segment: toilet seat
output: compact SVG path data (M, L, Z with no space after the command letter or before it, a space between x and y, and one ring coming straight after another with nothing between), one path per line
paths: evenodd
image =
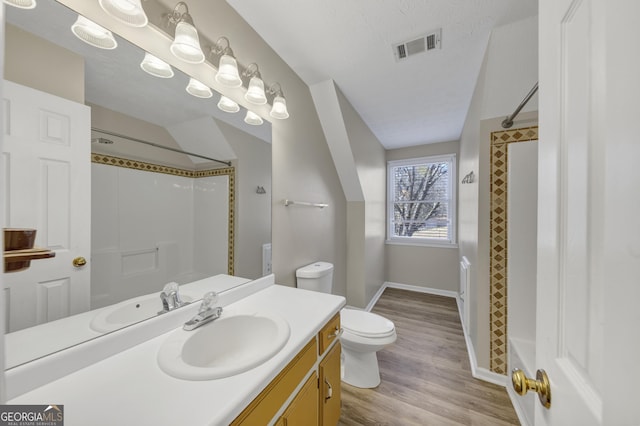
M369 312L350 309L343 309L341 312L341 325L344 330L357 336L369 338L385 338L395 334L395 328L393 322L379 315Z

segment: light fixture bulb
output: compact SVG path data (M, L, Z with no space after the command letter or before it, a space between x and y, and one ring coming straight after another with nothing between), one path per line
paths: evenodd
M174 76L174 73L170 65L153 55L147 52L145 52L144 58L140 65L141 69L153 76L161 78L170 78Z
M213 96L211 89L207 86L201 82L193 78L190 78L189 82L185 90L190 94L196 97L203 98L209 98Z
M119 21L127 25L134 27L145 27L148 23L148 19L141 5L141 0L99 0L99 3L102 9L108 14Z
M32 9L36 7L37 5L36 0L3 0L4 3L11 6L18 8L25 9Z
M77 19L71 28L74 35L84 42L95 47L109 50L117 48L117 42L111 32L81 15L78 15Z
M253 104L262 105L267 103L267 100L264 88L264 84L262 79L258 77L254 76L250 80L247 92L245 95L245 99Z
M274 97L272 108L270 112L270 116L277 119L285 119L289 117L289 114L287 110L286 101L283 96L278 95Z
M259 125L263 124L263 119L255 113L247 109L247 113L244 119L244 122L250 125Z
M231 113L235 113L239 111L240 109L239 105L237 103L230 99L222 95L217 105L220 110Z
M170 47L170 50L173 55L185 62L195 64L203 63L205 59L205 56L201 48L199 41L198 33L195 27L189 23L181 20L176 26L175 31L175 37Z
M237 63L234 57L225 53L220 59L218 71L215 77L216 81L228 87L236 88L242 86L242 81L239 75Z

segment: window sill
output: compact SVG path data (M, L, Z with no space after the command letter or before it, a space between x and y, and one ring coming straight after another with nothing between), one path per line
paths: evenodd
M387 239L384 244L393 245L409 246L424 247L435 248L454 249L458 249L458 244L454 243L442 242L443 243L435 242L431 242L405 241L391 240Z

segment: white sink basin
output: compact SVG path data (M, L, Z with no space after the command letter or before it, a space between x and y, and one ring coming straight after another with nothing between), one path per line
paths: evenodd
M173 377L190 380L208 380L226 377L242 373L267 361L280 351L288 341L290 330L288 323L277 315L260 313L252 314L236 314L228 316L223 312L222 317L193 331L178 330L170 335L158 351L158 362L161 369Z
M156 316L163 308L159 294L153 294L130 299L102 309L94 316L90 323L91 329L100 332L108 332L119 329L125 326ZM182 294L180 299L184 302L192 302L193 298Z

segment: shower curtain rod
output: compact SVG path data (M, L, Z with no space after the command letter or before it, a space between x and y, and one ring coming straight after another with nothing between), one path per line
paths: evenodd
M90 130L102 133L108 135L123 138L132 141L171 151L188 155L224 164L230 167L231 166L231 162L216 159L193 153L174 148L169 147L128 136L116 133L93 127Z
M513 123L513 120L536 92L538 89L538 82L536 82L534 86L531 90L522 101L511 115L505 118L502 122L502 127L506 129L512 127Z

